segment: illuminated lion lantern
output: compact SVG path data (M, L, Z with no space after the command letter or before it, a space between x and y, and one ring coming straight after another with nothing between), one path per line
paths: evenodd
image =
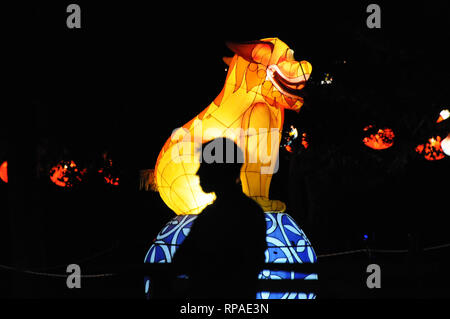
M294 52L283 42L276 38L267 38L262 40L243 43L226 43L235 54L233 58L223 58L229 67L224 86L221 92L207 108L182 127L174 131L171 137L167 140L159 154L153 174L153 184L166 204L178 215L197 214L215 200L215 193L205 194L201 188L196 173L200 165L199 151L201 144L219 137L226 137L232 139L246 153L240 176L243 192L258 203L266 211L285 211L286 205L281 201L269 199L269 190L272 176L277 170L278 153L284 117L284 109L299 111L303 103L301 92L312 71L312 65L306 61L296 61L293 56Z

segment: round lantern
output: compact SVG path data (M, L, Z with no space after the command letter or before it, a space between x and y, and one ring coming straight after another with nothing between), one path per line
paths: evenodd
M266 212L267 236L266 238L268 247L265 253L265 263L316 263L317 259L316 255L308 239L302 230L298 226L291 216L285 213L275 212ZM159 233L145 256L144 263L171 263L174 255L177 249L188 235L197 215L178 215L171 220ZM300 273L292 271L280 271L262 270L259 275L259 280L278 280L282 279L297 280L317 280L318 276L314 273ZM265 292L257 292L256 299L313 299L317 296L313 293L303 292ZM150 299L150 278L145 276L145 295Z
M436 139L435 137L430 138L427 143L418 145L415 150L416 150L416 152L424 156L425 159L429 161L434 161L443 159L445 156L443 150L441 146L441 137L437 135Z
M79 169L73 160L71 161L62 161L60 162L50 170L50 178L52 182L61 187L71 187L82 180L81 176L86 172L86 169L82 170Z
M441 143L441 147L444 153L448 156L450 156L450 133Z
M364 128L365 132L371 133L371 134L363 138L363 143L367 146L373 149L378 150L383 150L389 148L393 145L395 135L394 134L391 128L385 128L374 130L373 125L369 125Z
M117 186L119 185L119 177L115 176L114 171L112 159L107 158L105 154L104 159L104 166L99 169L97 173L102 174L105 182L110 185Z
M7 165L7 160L0 165L0 178L3 182L8 183Z

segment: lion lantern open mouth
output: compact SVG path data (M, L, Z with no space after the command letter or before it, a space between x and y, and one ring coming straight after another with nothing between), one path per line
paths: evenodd
M300 98L303 103L302 94L302 90L310 76L310 74L304 73L300 76L292 78L290 78L284 74L277 65L270 65L267 69L267 79L284 95L292 99L296 99ZM302 67L300 62L298 67Z

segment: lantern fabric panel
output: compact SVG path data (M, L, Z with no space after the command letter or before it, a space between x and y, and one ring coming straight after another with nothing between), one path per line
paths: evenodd
M311 244L302 230L288 214L276 212L265 212L267 229L266 236L268 247L265 253L265 263L317 263L317 257ZM148 251L144 259L144 263L171 263L174 255L177 249L188 235L191 228L196 219L196 215L180 215L173 218L158 234ZM293 271L271 271L266 269L261 271L259 275L259 280L278 280L282 279L299 280L318 280L317 274L298 273ZM314 293L300 292L259 292L256 297L258 299L312 299L316 297ZM145 277L145 293L149 298L151 286L150 278Z

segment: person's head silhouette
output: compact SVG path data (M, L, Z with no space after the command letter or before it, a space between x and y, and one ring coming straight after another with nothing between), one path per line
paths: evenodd
M229 192L240 189L237 185L237 183L244 158L242 150L231 140L227 138L217 138L202 145L200 169L196 172L200 179L200 185L205 193L215 192L218 197L225 195Z

